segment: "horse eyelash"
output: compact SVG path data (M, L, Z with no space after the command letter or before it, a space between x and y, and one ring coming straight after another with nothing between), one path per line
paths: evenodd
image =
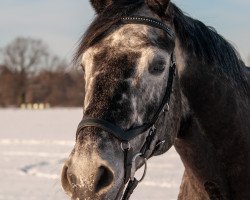
M80 65L83 72L85 73L85 66L81 63Z

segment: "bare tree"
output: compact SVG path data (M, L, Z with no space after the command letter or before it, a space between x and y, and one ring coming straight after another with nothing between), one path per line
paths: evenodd
M65 72L60 69L52 71L44 70L35 76L30 80L29 89L28 88L27 98L29 102L45 102L50 103L51 106L81 106L84 98L84 77L82 73L73 71L69 72Z
M47 45L40 40L29 38L17 38L13 41L2 50L3 56L3 61L5 65L9 67L12 71L27 73L32 72L38 69L44 64L44 60L47 59L49 52L48 54L48 49Z
M21 38L17 38L1 50L1 55L4 65L11 71L17 75L18 85L18 92L17 96L16 96L19 100L18 104L26 103L27 97L27 90L29 77L36 74L41 70L46 68L51 69L56 68L61 65L62 61L58 57L51 54L48 49L48 45L47 45L41 40L29 38L23 38L19 37Z
M21 101L17 95L19 92L19 85L21 81L20 78L17 73L11 71L10 69L3 65L0 65L0 106L6 107L7 106L13 106L17 105L17 102Z

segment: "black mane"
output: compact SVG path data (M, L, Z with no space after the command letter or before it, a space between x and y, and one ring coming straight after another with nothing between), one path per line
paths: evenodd
M216 32L214 28L205 25L201 22L186 15L174 4L170 3L168 14L169 20L175 26L175 30L181 45L187 52L192 52L192 56L194 56L205 64L214 65L218 67L220 72L225 75L234 82L247 90L247 82L243 70L242 61L238 53L232 45L220 35ZM75 54L74 61L76 64L84 51L95 44L104 37L109 34L119 26L119 19L122 17L127 16L139 9L145 2L141 0L134 1L126 0L121 3L114 3L97 16L81 39L78 49Z
M175 5L171 3L169 10L169 14L172 18L177 36L183 49L192 54L188 56L194 56L203 63L205 64L217 66L220 72L225 75L231 80L235 81L236 85L240 85L244 89L246 90L247 84L245 76L243 70L242 60L239 54L233 46L229 42L216 32L216 30L212 27L204 25L201 21L192 18L186 15Z

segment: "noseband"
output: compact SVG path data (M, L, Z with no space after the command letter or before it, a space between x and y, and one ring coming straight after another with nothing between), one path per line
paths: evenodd
M149 123L143 124L143 125L126 130L124 130L118 126L105 120L84 116L78 127L77 132L77 136L85 127L96 127L101 129L105 131L110 134L121 142L121 148L124 153L124 167L125 171L124 178L124 185L129 181L126 189L123 195L122 200L128 200L136 187L137 187L138 183L142 181L144 177L146 172L147 161L146 159L153 154L158 147L166 141L162 141L154 146L153 152L150 156L146 154L150 150L156 134L156 130L155 125L161 114L169 110L169 104L170 98L172 91L173 82L175 74L175 70L176 66L174 53L171 53L171 59L169 69L169 75L166 89L165 94L159 107L154 116ZM149 26L163 30L173 41L175 38L175 33L167 26L161 22L155 19L139 16L133 16L131 17L127 17L121 18L120 23L123 24L141 24ZM147 132L148 134L146 140L140 152L134 155L133 149L130 144L130 141L136 137ZM136 165L135 164L138 157L144 158L145 169L143 177L139 181L134 177L136 169Z

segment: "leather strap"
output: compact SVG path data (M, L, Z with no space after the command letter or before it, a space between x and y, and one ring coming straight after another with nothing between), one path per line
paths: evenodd
M135 179L132 181L130 180L126 189L123 195L122 200L128 200L134 191L136 187L137 187L139 182L137 181L139 180Z
M175 34L172 30L171 28L170 28L166 25L160 21L155 19L142 16L132 16L128 17L125 17L121 18L121 22L127 24L140 24L147 25L153 27L158 28L164 31L173 39L175 39Z
M125 149L124 152L124 170L125 168L124 173L124 184L126 184L129 180L131 175L131 171L132 165L131 161L133 157L133 149L131 148L127 149Z

